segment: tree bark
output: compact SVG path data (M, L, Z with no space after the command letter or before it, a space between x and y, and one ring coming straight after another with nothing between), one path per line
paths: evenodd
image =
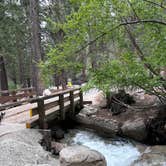
M82 78L81 79L82 83L85 83L87 80L87 75L86 71L87 65L86 67L87 61L87 55L85 51L82 53L81 54L81 61L83 66L82 69L82 75L81 73Z
M38 66L39 62L42 60L41 47L41 36L40 29L39 12L39 0L30 0L30 17L31 35L31 40L32 58L32 84L34 87L36 91L37 95L42 95L42 92L44 88L42 79L41 78L41 72Z
M4 90L8 90L8 84L7 75L5 67L4 59L3 56L0 56L0 87L2 91Z

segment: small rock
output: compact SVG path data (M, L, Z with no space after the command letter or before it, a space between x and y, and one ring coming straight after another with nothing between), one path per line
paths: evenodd
M51 152L56 155L58 155L63 148L67 147L67 144L65 144L57 142L52 141L51 144Z
M56 139L60 139L64 138L64 131L62 129L58 128L54 128L51 130L51 134L52 138Z

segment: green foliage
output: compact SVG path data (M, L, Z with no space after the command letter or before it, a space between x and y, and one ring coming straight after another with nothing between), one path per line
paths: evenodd
M13 90L17 89L17 86L12 82L14 81L9 81L9 90Z
M0 49L0 53L5 59L6 63L6 67L8 75L8 77L12 80L17 79L15 80L19 80L19 68L20 66L19 61L19 57L22 61L21 65L25 67L22 67L25 69L23 74L25 79L31 77L29 76L30 74L29 69L30 59L28 47L27 45L28 41L27 42L29 32L28 31L27 21L25 7L20 4L17 0L10 1L2 0L0 3ZM19 82L17 81L17 83L21 83Z
M48 58L49 64L57 65L57 71L61 71L63 69L67 70L76 64L79 60L79 54L84 48L86 52L91 52L87 55L96 57L98 56L105 57L105 50L100 48L103 43L107 46L108 52L106 58L101 58L97 70L90 69L90 80L87 88L96 87L103 90L106 92L115 87L118 88L133 88L137 87L142 88L149 92L164 96L166 92L158 93L154 90L156 87L165 88L165 80L162 79L159 73L161 68L166 66L166 57L165 53L166 45L166 26L159 23L152 22L144 23L137 23L129 25L122 25L120 23L144 20L153 20L166 22L165 9L161 8L161 7L149 2L134 0L121 0L123 1L115 0L78 0L80 1L71 0L71 5L75 5L79 8L71 13L71 14L66 17L66 20L61 27L65 33L65 37L62 43L51 49L48 54ZM90 50L91 45L95 45L95 49ZM161 4L161 0L158 0L154 3ZM134 39L135 43L131 40L131 34ZM54 24L56 29L58 24ZM166 4L164 3L161 5L165 6Z

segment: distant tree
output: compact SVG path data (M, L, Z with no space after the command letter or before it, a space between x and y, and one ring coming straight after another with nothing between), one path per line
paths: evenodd
M5 61L7 77L9 81L9 88L11 88L10 83L11 85L11 82L15 84L15 89L19 84L19 87L26 86L27 82L25 81L30 77L29 73L30 67L29 68L30 61L28 47L28 41L29 35L27 23L27 17L25 7L21 2L20 4L17 0L9 1L4 0L0 2L0 22L1 20L0 29L0 54L4 56Z
M8 90L8 84L7 75L6 71L5 64L3 56L0 56L0 88L3 92L3 90Z
M37 95L42 95L43 88L43 84L42 79L41 72L38 66L42 59L43 59L41 49L41 31L40 27L39 10L39 0L30 0L30 22L31 36L31 40L32 58L32 83L35 88Z

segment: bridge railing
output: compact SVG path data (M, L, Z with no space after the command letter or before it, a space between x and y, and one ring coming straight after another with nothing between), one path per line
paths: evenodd
M70 89L64 90L51 95L33 99L32 98L31 103L37 103L37 107L30 110L30 116L32 117L31 120L26 123L27 128L31 128L31 127L34 122L38 123L40 128L47 128L47 121L54 120L55 117L61 119L61 120L65 120L67 111L70 115L70 116L74 116L75 114L75 109L76 105L79 106L80 109L83 108L83 94L81 89L79 88L72 88ZM34 117L38 116L38 117L33 119L33 115Z
M13 90L10 90L0 91L0 104L10 103L8 102L13 103L19 101L24 98L28 99L29 98L34 98L32 97L36 96L36 94L33 87L29 87L31 88L25 88Z

